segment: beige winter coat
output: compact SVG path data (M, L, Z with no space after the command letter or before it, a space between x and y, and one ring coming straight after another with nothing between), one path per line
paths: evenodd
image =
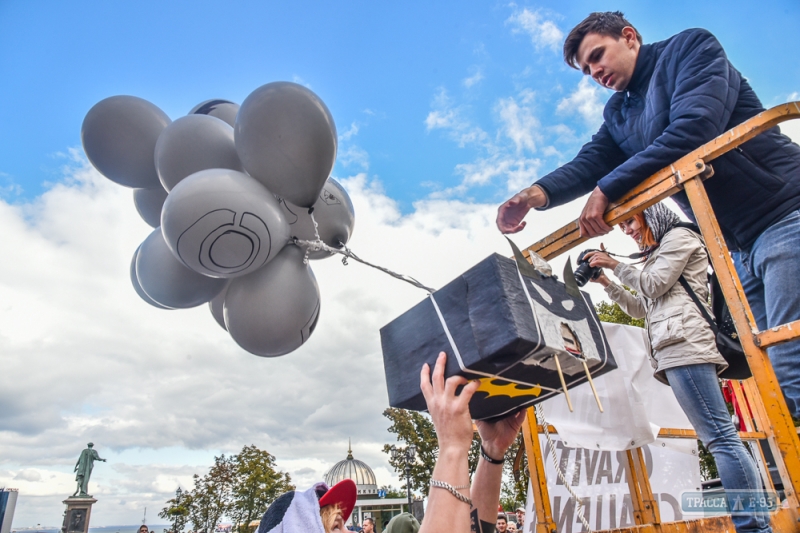
M667 232L660 245L643 264L641 270L633 266L620 263L613 272L621 282L637 292L636 297L613 282L605 289L610 298L619 304L626 313L635 318L645 318L651 346L651 356L656 378L666 384L665 369L680 366L704 363L715 363L719 373L726 368L727 364L716 348L714 334L693 301L677 280L682 273L702 303L708 300L707 274L708 258L701 237L692 230L679 227Z

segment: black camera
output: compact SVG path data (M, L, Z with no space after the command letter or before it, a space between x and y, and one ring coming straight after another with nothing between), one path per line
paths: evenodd
M591 249L587 249L580 253L577 259L578 266L574 272L574 277L579 287L583 287L589 280L594 279L601 273L602 269L601 267L591 267L588 260L584 257L591 252L598 252L601 250Z

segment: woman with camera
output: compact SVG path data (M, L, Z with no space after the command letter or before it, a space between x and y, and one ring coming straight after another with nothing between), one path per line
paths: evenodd
M714 333L679 280L682 275L703 303L708 299L707 271L708 257L702 238L697 232L683 225L677 215L663 204L659 203L619 224L620 229L636 241L643 258L641 269L617 261L602 250L585 254L590 266L601 268L599 274L591 280L602 285L609 296L630 316L645 319L651 346L651 363L655 369L655 378L671 386L678 401L701 440L714 457L731 508L736 497L736 490L749 491L740 495L746 501L763 487L752 458L747 451L737 433L723 399L717 375L728 366L717 349ZM734 513L732 517L737 532L771 531L767 513ZM634 290L635 295L608 279L602 269L610 269L621 282Z

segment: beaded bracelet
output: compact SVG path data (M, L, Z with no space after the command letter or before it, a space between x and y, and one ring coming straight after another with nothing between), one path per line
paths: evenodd
M455 487L445 482L431 479L430 484L431 487L444 489L448 491L459 500L467 504L472 508L472 500L460 493L457 489L464 489L469 488L469 485L466 485Z

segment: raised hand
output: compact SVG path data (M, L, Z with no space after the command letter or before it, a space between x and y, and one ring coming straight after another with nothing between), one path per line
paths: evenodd
M428 407L437 435L440 450L461 450L466 454L471 445L473 434L472 422L469 411L469 401L480 384L478 380L470 382L462 376L452 376L445 381L444 376L446 360L446 353L440 352L431 377L429 364L423 365L420 376L420 386ZM464 384L460 394L456 395L456 389Z

